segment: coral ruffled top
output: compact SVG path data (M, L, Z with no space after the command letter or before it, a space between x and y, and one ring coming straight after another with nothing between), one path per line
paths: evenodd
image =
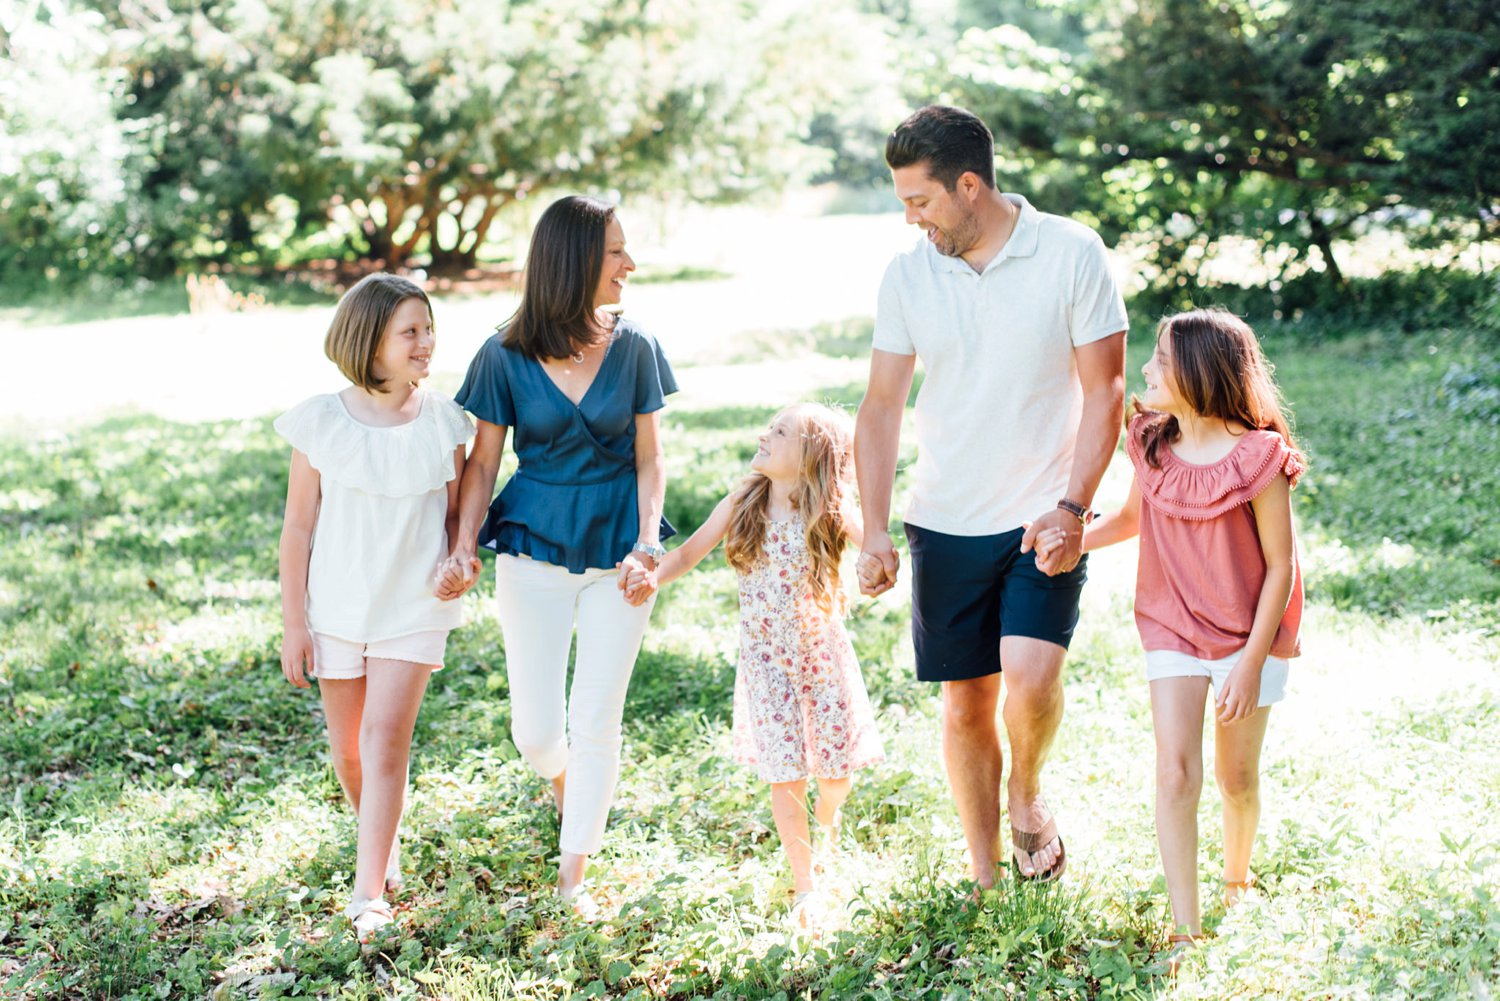
M1127 429L1127 447L1141 493L1140 544L1135 616L1145 650L1173 650L1216 661L1236 653L1246 645L1267 570L1250 502L1283 473L1294 486L1305 467L1299 455L1273 430L1249 430L1224 458L1202 466L1179 459L1169 447L1160 449L1160 469L1146 463L1142 438L1145 416L1136 416ZM1300 563L1294 548L1293 589L1270 650L1272 656L1287 658L1299 655L1303 592Z

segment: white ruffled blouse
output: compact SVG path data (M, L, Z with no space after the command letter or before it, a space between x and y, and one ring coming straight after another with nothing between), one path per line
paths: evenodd
M454 479L454 450L474 435L472 421L452 400L421 390L420 414L407 424L380 428L356 421L337 394L318 395L298 405L274 421L274 429L306 457L320 475L320 499L308 571L307 614L310 631L364 644L425 631L450 630L461 623L460 602L438 600L433 594L433 571L449 552L445 525L448 483Z

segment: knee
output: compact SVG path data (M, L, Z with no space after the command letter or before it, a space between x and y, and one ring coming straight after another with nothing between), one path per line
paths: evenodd
M960 732L971 732L995 729L995 705L987 700L971 700L963 698L951 698L944 702L944 726L950 730Z
M1163 800L1171 802L1197 802L1201 794L1203 778L1201 764L1186 758L1158 758L1156 773L1158 797Z
M1221 796L1225 801L1237 806L1254 805L1258 800L1258 775L1253 769L1219 768L1216 777Z
M1005 710L1008 721L1018 717L1044 719L1054 715L1064 698L1059 675L1047 675L1026 678L1018 677L1007 681Z
M365 776L388 777L398 774L404 776L407 768L410 748L410 735L405 728L376 719L367 719L361 729L358 763Z
M551 779L563 773L566 767L567 755L567 744L562 735L536 732L513 724L511 732L512 740L520 754L535 771L544 778Z
M330 759L336 773L342 776L358 772L361 767L361 759L358 744L351 746L345 745L331 746L330 751Z

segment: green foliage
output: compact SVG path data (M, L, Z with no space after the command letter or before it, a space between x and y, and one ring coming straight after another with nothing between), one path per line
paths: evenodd
M1138 672L1128 590L1094 563L1089 593L1109 596L1087 613L1069 659L1067 721L1047 775L1075 859L1060 887L1003 886L974 900L940 762L934 696L912 682L905 602L858 602L849 624L886 737L888 761L861 777L845 810L843 852L825 859L825 879L848 904L822 940L786 936L786 884L764 787L732 760L729 726L735 647L735 578L718 557L662 594L632 684L626 719L627 762L595 880L609 916L594 927L574 922L549 894L558 826L548 797L510 743L503 652L487 581L472 595L418 720L398 931L362 952L339 915L351 880L353 825L326 759L316 698L288 688L277 669L278 602L274 574L287 451L264 420L186 425L139 417L40 438L0 440L0 877L0 994L19 997L443 997L453 999L615 997L925 997L1187 998L1339 996L1357 983L1374 996L1436 998L1495 985L1500 946L1494 826L1500 795L1488 751L1500 737L1500 708L1489 689L1500 622L1500 539L1485 523L1500 466L1500 379L1491 342L1470 331L1388 330L1316 338L1256 316L1314 464L1296 497L1320 650L1296 670L1348 698L1370 688L1371 650L1389 647L1456 664L1463 683L1430 696L1427 680L1337 716L1341 699L1279 709L1266 759L1267 823L1253 863L1266 891L1231 916L1209 905L1214 940L1168 988L1161 959L1166 907L1151 833L1149 705ZM766 409L669 410L663 429L674 467L667 509L688 530L740 475ZM863 324L748 337L746 347L787 363L844 351ZM1204 884L1213 886L1217 803L1203 802ZM1132 340L1137 364L1149 338Z
M231 4L124 5L86 0L45 0L17 13L18 28L4 43L15 57L0 74L0 122L6 180L0 188L0 235L7 235L5 269L161 274L207 262L263 266L307 253L350 250L397 265L422 253L436 269L471 268L490 229L507 206L557 190L670 191L690 199L740 198L807 172L819 158L799 141L811 118L851 102L842 67L853 66L863 21L848 6L823 4L815 13L762 10L731 0L626 6L597 0L546 3L260 0ZM58 90L79 95L71 105L46 99Z
M976 5L996 18L971 27L924 94L974 107L996 131L1001 177L1055 209L1097 224L1111 242L1125 236L1150 248L1153 284L1165 286L1196 272L1224 237L1246 237L1275 254L1283 282L1311 269L1344 283L1333 243L1375 225L1409 230L1424 239L1494 240L1500 195L1491 166L1500 150L1500 14L1483 0L1437 6L1416 0L1288 4L1249 0L1164 0L1114 7L1086 2Z

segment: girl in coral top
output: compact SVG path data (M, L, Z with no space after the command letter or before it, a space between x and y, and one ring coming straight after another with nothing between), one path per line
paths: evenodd
M1250 885L1249 862L1260 812L1259 761L1271 705L1283 699L1290 658L1298 655L1303 595L1289 493L1307 464L1292 439L1286 414L1255 334L1244 321L1224 310L1196 310L1162 320L1154 353L1142 369L1147 388L1127 426L1127 447L1136 474L1123 509L1097 518L1085 531L1085 551L1141 535L1135 614L1145 653L1157 750L1157 833L1173 914L1173 953L1189 948L1202 932L1197 880L1197 808L1202 785L1202 741L1205 701L1212 688L1217 779L1223 802L1225 906L1233 905Z

